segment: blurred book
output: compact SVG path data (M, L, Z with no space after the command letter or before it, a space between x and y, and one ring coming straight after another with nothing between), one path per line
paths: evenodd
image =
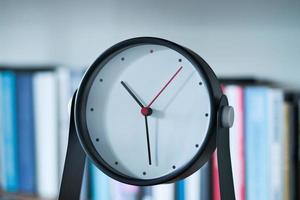
M19 191L23 193L31 194L35 194L36 190L36 170L35 147L35 130L34 125L33 92L33 74L30 72L18 72L16 78L16 90L17 122L18 149L18 153L19 185Z

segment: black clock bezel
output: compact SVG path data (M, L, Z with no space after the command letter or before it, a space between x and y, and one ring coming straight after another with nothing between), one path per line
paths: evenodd
M146 186L164 183L174 182L190 175L199 169L206 162L207 162L216 147L216 141L217 117L218 105L221 98L222 94L219 82L216 76L207 63L198 55L189 49L175 43L163 39L151 37L140 37L126 40L119 43L106 50L104 53L99 56L86 72L81 82L76 95L74 112L75 124L77 132L81 145L88 156L99 169L112 178L124 183L133 185ZM120 173L104 161L96 150L90 138L85 120L87 96L92 83L98 71L100 71L103 66L101 63L105 62L113 56L123 50L138 45L142 45L144 44L152 44L165 46L174 50L181 54L191 62L192 62L197 71L203 75L204 81L208 89L211 102L211 111L209 128L203 143L200 147L197 154L186 166L160 178L150 179L139 179L130 177Z

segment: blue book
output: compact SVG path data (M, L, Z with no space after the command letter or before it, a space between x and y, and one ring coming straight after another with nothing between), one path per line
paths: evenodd
M176 200L185 200L185 180L182 180L177 182L175 187L176 187L175 193L177 194L175 196Z
M19 181L18 174L18 160L17 155L18 151L17 140L17 135L16 112L16 96L15 73L7 71L2 73L1 84L2 88L1 89L2 92L1 109L2 114L1 115L2 125L1 130L3 146L2 153L3 161L2 168L4 177L3 178L4 182L3 183L3 190L10 192L14 192L18 190Z
M269 145L268 140L269 136L269 120L268 122L269 114L269 95L270 89L263 87L246 87L245 92L245 114L246 158L247 162L246 163L246 200L264 200L269 199L269 171L271 166L269 160Z
M107 176L96 167L95 165L91 164L90 165L91 183L91 200L107 200L111 199L109 179L109 177Z
M33 81L31 73L18 73L16 76L16 85L17 97L16 101L17 111L17 124L18 146L18 153L20 156L18 157L19 173L19 188L20 192L32 194L36 192L35 183L36 185L35 168L35 153L34 149L35 145L34 131L33 96Z

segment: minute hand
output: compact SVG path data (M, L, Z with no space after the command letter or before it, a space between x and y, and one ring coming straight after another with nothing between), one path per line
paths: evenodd
M157 94L152 100L146 107L146 108L150 108L150 107L160 95L167 87L173 80L182 69L183 67L182 65L175 73L168 81L164 86Z

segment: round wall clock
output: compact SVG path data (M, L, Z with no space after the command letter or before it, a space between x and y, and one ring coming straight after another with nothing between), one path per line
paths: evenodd
M172 42L157 38L144 37L130 39L116 44L102 54L86 72L72 101L70 132L69 144L61 188L60 199L77 199L80 189L76 192L81 184L83 166L86 154L97 167L110 177L121 182L134 185L146 186L174 182L187 177L199 169L207 162L214 150L218 147L218 160L221 167L220 174L222 199L234 199L234 195L229 148L229 129L233 122L233 109L228 105L227 98L223 95L217 78L206 62L193 51ZM72 184L73 195L69 193Z

